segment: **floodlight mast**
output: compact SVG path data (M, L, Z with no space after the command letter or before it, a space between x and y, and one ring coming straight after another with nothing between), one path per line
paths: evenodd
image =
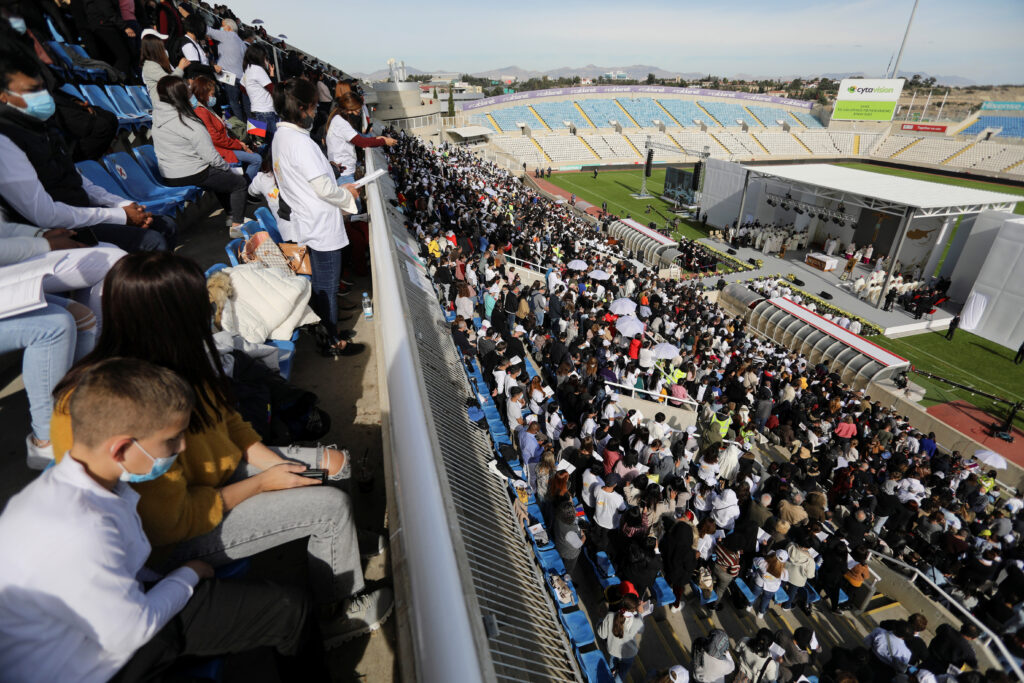
M701 152L681 147L674 147L653 142L648 135L644 146L645 152L645 167L646 165L646 151L652 149L658 149L675 153L681 148L684 154L699 157L702 161L710 157L710 152L707 148ZM642 181L638 197L647 197L647 176L644 168L642 171Z

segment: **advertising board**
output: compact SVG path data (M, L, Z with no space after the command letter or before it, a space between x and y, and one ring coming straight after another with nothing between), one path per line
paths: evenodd
M943 133L947 133L947 125L935 124L902 123L900 127L901 130L908 131L924 132Z
M905 79L842 79L832 115L832 120L865 121L888 121L892 120Z

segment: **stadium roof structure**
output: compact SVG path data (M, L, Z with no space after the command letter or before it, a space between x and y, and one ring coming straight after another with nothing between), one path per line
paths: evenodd
M828 164L788 164L768 166L744 165L745 169L753 174L786 182L803 191L809 192L818 197L889 214L903 215L909 207L915 208L914 217L951 216L976 213L986 210L1012 211L1020 196L900 177Z
M493 130L480 126L466 126L462 127L448 129L447 132L454 134L464 139L475 137L484 137L494 134Z

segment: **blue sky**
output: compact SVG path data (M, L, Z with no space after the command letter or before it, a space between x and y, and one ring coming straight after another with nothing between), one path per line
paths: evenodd
M564 66L649 64L674 71L767 76L849 71L881 76L898 47L914 0L743 0L612 2L601 0L518 0L511 2L474 1L358 3L333 0L239 0L230 4L245 22L260 17L274 34L285 33L291 42L350 71L371 72L384 67L391 56L419 69L475 72L513 65L528 69L547 70ZM960 76L982 83L1024 83L1024 0L921 0L900 69ZM365 27L352 26L353 13Z

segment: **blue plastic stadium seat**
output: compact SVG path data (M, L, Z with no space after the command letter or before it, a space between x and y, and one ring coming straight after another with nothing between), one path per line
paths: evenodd
M227 264L219 263L212 266L205 271L205 275L208 279L212 274L229 267Z
M693 122L695 120L699 121L710 127L715 127L719 125L697 106L695 102L691 100L669 99L658 99L658 102L684 127L688 128L699 126Z
M677 127L675 123L665 115L664 111L659 107L653 99L649 98L626 98L617 98L618 103L622 105L639 126L644 127L655 127L654 121L659 120L668 127Z
M552 102L539 102L533 105L534 109L552 130L566 130L565 120L571 122L579 129L592 127L572 102L564 101L556 101Z
M122 114L134 118L140 123L151 124L152 120L151 116L140 108L135 100L129 93L124 86L115 84L111 85L107 85L105 89L110 98Z
M653 587L653 592L659 605L667 605L675 603L675 593L663 575L658 574Z
M239 237L228 242L225 246L225 251L231 265L235 266L239 265L239 254L241 249L244 248L245 241Z
M124 188L99 162L91 160L76 162L76 167L83 176L96 185L115 195L127 198L127 194Z
M596 644L575 648L577 659L586 680L590 683L615 683L616 679L612 675L610 665Z
M978 120L965 129L959 132L960 135L977 135L987 128L1002 128L996 137L1020 138L1024 136L1024 117L1018 116L990 115L981 115Z
M752 591L741 577L736 577L733 582L733 585L736 586L749 604L753 604L755 600L755 597Z
M106 73L103 69L88 67L75 66L65 48L71 48L72 46L54 41L47 41L47 45L58 59L64 68L75 76L84 80L102 82L106 80Z
M580 100L578 103L596 128L611 128L610 120L615 120L624 128L637 128L613 99L590 99L588 100Z
M499 109L492 111L491 115L503 132L519 132L517 124L522 123L533 129L540 127L538 120L528 108L524 106L513 106Z
M147 90L144 86L134 85L130 85L125 88L133 98L141 111L152 111L153 105Z
M690 585L693 591L699 598L701 606L705 606L717 602L719 597L716 590L712 590L710 597L705 598L699 586L696 582L691 581ZM745 583L743 588L746 588Z
M69 83L65 83L60 86L60 90L61 90L75 98L83 101L87 101L85 97L79 89L74 85Z
M276 243L280 243L285 241L278 230L276 218L268 207L259 207L254 213L255 218L261 224L263 229L267 231Z
M124 152L114 152L104 157L103 162L109 172L117 178L133 196L142 203L142 197L155 202L170 201L177 203L184 202L190 193L188 188L169 187L154 181L136 158Z
M709 114L719 121L722 126L729 127L738 127L737 118L748 124L746 125L760 127L760 125L741 105L729 102L705 101L697 101Z
M81 90L89 102L93 105L101 108L113 113L117 116L120 130L131 130L141 127L141 121L135 117L126 115L122 113L113 101L100 86L92 84L82 84Z
M575 604L564 609L559 609L558 614L559 618L567 634L575 647L581 647L595 642L595 638L594 631L585 613Z
M140 168L154 185L164 187L162 175L160 175L158 163L153 145L140 145L132 148L135 158L138 162ZM202 194L202 189L194 186L186 186L184 187L168 187L172 191L181 193L186 201L193 201Z

